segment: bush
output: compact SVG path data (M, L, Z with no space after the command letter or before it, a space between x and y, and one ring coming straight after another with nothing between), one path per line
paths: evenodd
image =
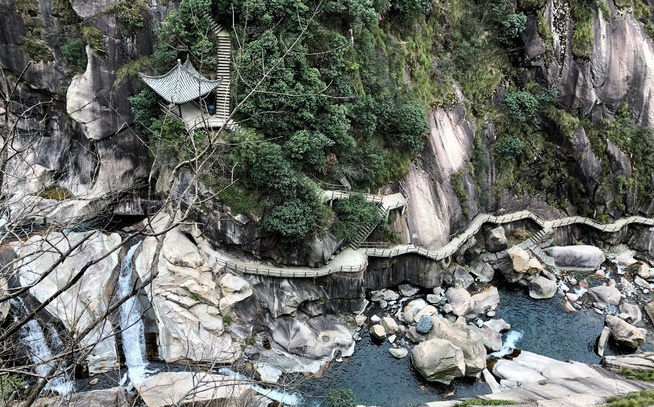
M645 391L636 392L622 396L614 396L607 399L606 407L646 407L654 405L654 390L643 390Z
M95 53L103 57L105 54L103 39L104 37L102 32L98 28L91 26L82 26L82 35L86 42Z
M283 147L285 153L288 158L297 162L309 169L314 171L321 172L325 169L328 159L325 149L331 146L335 143L320 132L312 132L305 130L300 130L292 135Z
M366 201L363 195L359 194L351 194L348 199L342 199L335 202L333 206L337 219L332 228L334 233L339 237L350 243L356 236L358 231L364 226L371 224L378 224L383 220L375 204Z
M539 108L539 102L532 94L523 90L512 92L506 96L503 102L504 106L507 108L509 115L522 123L529 123L537 121L537 112Z
M356 401L354 394L352 390L348 388L333 388L327 390L326 394L327 402L328 407L355 407Z
M510 40L517 39L520 35L526 28L527 16L523 13L514 13L509 15L502 23L504 30L503 34L505 38Z
M87 62L87 58L85 50L85 46L86 44L83 39L79 38L74 38L67 41L61 45L61 52L64 59L66 63L75 67L81 71L85 70Z
M524 152L524 143L519 139L515 137L504 137L500 138L494 146L494 151L497 157L501 161L518 161Z
M311 233L313 225L316 223L316 217L311 206L307 203L297 198L289 199L278 205L275 205L265 216L263 220L263 228L266 232L277 233L284 239L290 241L299 241Z

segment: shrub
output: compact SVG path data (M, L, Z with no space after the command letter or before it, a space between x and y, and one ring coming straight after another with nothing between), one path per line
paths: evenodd
M504 106L507 108L509 115L523 123L534 122L538 120L536 115L539 108L538 100L530 93L523 90L512 92L507 95L503 102Z
M104 56L105 52L103 42L103 34L98 28L91 26L82 26L82 35L86 42L97 55Z
M84 40L80 38L74 38L67 41L61 45L61 52L64 59L66 63L75 67L79 70L83 71L85 69L87 62L87 58L85 50L85 46L86 44Z
M285 201L278 205L275 205L265 216L263 220L263 229L268 232L276 233L282 236L283 239L291 241L298 241L309 235L312 230L312 226L316 223L316 217L311 206L307 203L297 198L293 198Z
M348 388L332 388L327 390L325 394L327 399L327 403L328 407L355 407L356 401L354 394L352 390Z
M301 130L294 133L284 145L283 148L286 156L290 159L300 163L311 170L320 172L324 170L327 163L328 159L325 149L331 146L335 143L320 132L312 132L305 130Z
M503 34L505 38L513 40L519 37L521 33L525 30L526 26L527 18L524 13L514 13L508 15L504 21L502 21L502 26L504 27Z
M361 227L371 224L378 224L383 220L375 204L366 201L363 195L359 194L351 194L348 199L342 199L335 202L333 207L337 219L333 226L333 232L338 236L348 242L352 241Z
M515 137L510 136L508 137L503 137L498 140L494 146L494 151L497 157L501 161L518 161L524 152L524 143L519 139Z
M650 406L654 404L654 390L646 390L632 393L622 396L614 396L607 399L606 407L646 407Z

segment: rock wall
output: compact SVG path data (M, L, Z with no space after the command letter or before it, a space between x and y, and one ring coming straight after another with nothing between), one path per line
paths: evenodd
M58 199L36 200L28 210L59 222L94 217L121 194L132 190L147 177L150 170L150 161L146 147L141 139L126 128L133 121L127 97L135 93L129 81L117 82L117 72L126 64L153 52L152 29L159 24L164 9L154 3L149 13L145 13L145 28L131 38L124 35L126 31L116 15L105 11L114 1L94 2L41 0L20 3L4 0L0 4L0 13L5 18L0 31L0 66L3 70L0 80L11 90L20 78L10 105L0 101L0 111L9 110L8 123L0 122L0 129L17 124L10 153L15 155L8 163L3 192L14 197L12 211L16 214L27 209L20 203L26 195L37 195L48 199L52 194L43 192L56 187L61 193ZM86 48L88 63L83 73L74 76L74 69L64 56L63 50L70 39L66 33L78 26L91 27L100 34L97 51ZM60 201L62 196L68 201L62 205Z

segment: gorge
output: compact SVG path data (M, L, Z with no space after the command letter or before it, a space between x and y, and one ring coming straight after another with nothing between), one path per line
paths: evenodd
M361 403L380 403L357 393L351 375L363 376L364 370L346 370L366 352L382 372L368 372L377 379L402 373L416 387L387 401L389 406L436 405L442 398L472 396L534 402L529 385L586 385L616 379L616 388L586 401L601 405L608 396L652 387L577 362L596 363L652 350L654 238L654 137L652 4L640 1L400 1L102 0L0 0L0 113L1 143L0 236L0 405L175 405L213 402L228 405L335 405L323 383L352 388ZM184 119L181 106L152 93L137 74L162 75L177 62L217 85L189 102L198 115L192 123ZM528 330L519 324L545 307L565 321L591 320L579 352L547 360L532 343L548 324L537 318ZM516 352L498 356L508 332L522 331ZM336 369L346 373L339 383L328 376ZM124 367L122 380L96 379L113 376ZM509 372L524 372L524 382Z

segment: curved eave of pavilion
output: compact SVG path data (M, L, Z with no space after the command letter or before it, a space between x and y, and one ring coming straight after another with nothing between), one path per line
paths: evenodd
M147 75L139 73L140 78L155 92L169 103L180 104L186 103L204 96L211 92L221 84L222 79L212 80L206 78L199 73L188 60L183 65L178 59L178 64L165 74L158 76Z

